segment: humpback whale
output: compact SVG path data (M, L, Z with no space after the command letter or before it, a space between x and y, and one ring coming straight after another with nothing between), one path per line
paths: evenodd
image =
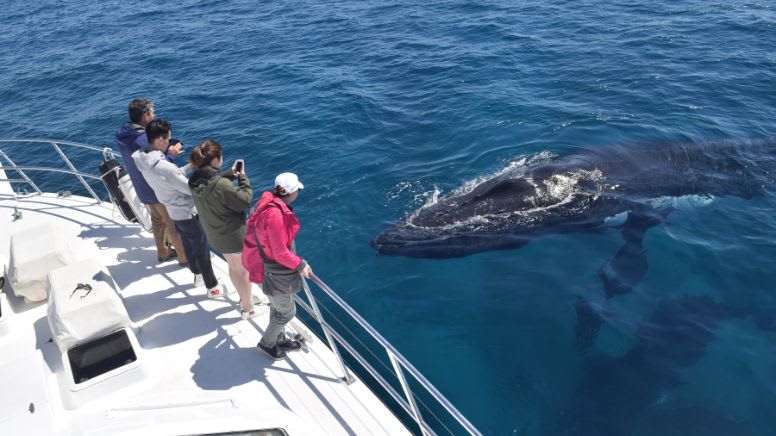
M693 195L710 198L732 196L750 199L774 187L773 178L776 173L776 140L771 138L754 141L705 143L667 143L632 146L607 146L585 149L559 156L538 155L528 162L458 189L438 200L424 206L383 230L371 243L379 254L429 258L445 258L465 256L488 250L514 249L548 233L595 231L618 217L624 243L614 256L601 267L598 274L604 289L604 304L594 305L582 298L576 303L577 323L576 334L578 351L585 352L594 345L598 331L606 317L599 308L607 308L606 301L616 296L629 293L645 276L648 268L646 254L642 244L645 233L673 211L672 202L664 199Z
M634 344L623 356L610 356L592 349L602 323L618 320L607 300L630 292L645 277L648 267L643 241L646 232L663 221L674 209L674 198L686 196L754 198L773 191L776 168L776 139L753 141L691 144L669 143L634 146L607 146L581 150L558 156L541 156L467 185L416 210L383 230L371 243L379 254L429 258L461 257L489 250L514 249L550 233L595 231L614 222L622 233L623 246L598 270L604 296L593 303L581 297L575 303L577 348L584 360L582 378L563 413L548 423L547 434L586 435L634 434L633 429L647 428L644 434L752 434L751 427L703 405L662 403L684 382L684 372L703 358L716 330L726 322L750 317L759 330L776 331L776 311L772 308L735 307L706 296L683 296L661 300L650 317L637 325Z
M484 251L517 248L546 233L590 231L600 227L610 218L627 213L628 217L622 227L626 245L619 259L637 262L641 236L649 227L659 223L671 209L658 203L661 198L694 195L714 197L731 196L750 198L760 194L771 181L776 141L769 139L737 143L727 142L700 144L663 143L634 146L606 146L587 149L509 169L484 180L467 185L432 203L424 206L384 230L370 242L379 254L429 258L445 258L465 256ZM619 283L604 270L602 279L609 281L607 291L614 294L625 292L628 283Z

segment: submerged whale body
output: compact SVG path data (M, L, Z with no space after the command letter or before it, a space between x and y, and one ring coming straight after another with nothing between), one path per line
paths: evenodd
M622 356L614 357L601 353L595 353L587 357L582 373L582 378L563 415L552 423L558 427L547 431L548 434L581 435L618 435L633 434L633 428L645 427L653 430L643 434L684 434L746 435L751 433L746 425L732 420L717 412L696 405L688 409L673 410L670 401L663 405L660 397L670 397L672 392L683 384L684 370L693 366L705 356L706 350L715 339L714 332L726 321L758 315L749 310L720 303L708 296L682 296L661 301L650 318L639 325L635 333L636 339L632 348ZM703 417L702 422L690 419ZM679 427L683 433L675 433Z
M751 197L759 195L772 176L767 169L775 167L774 154L776 143L772 139L747 143L685 144L651 144L634 147L599 147L554 158L538 159L533 163L507 170L488 179L457 190L433 203L423 207L381 232L371 243L379 254L432 258L460 257L488 250L517 248L542 234L591 230L599 227L609 218L628 212L630 222L658 222L667 212L666 208L655 204L659 198L690 195Z

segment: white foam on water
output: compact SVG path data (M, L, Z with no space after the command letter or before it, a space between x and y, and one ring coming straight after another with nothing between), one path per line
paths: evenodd
M416 201L420 201L421 199L425 199L424 203L420 209L426 208L434 204L438 203L440 195L442 191L439 187L435 185L432 191L428 191L418 195L415 198Z
M521 156L514 160L510 161L502 168L492 173L474 178L474 179L465 182L459 187L454 189L444 198L463 195L467 194L484 182L511 173L518 175L525 172L526 169L548 163L557 158L558 155L549 151L543 151L531 156ZM434 190L426 193L425 198L429 198L435 200L432 202L427 202L422 208L428 207L434 204L439 200L441 192L435 185Z
M516 175L524 174L527 169L548 163L556 159L558 155L549 151L543 151L530 156L522 156L514 160L510 161L502 168L490 174L483 175L466 182L461 186L451 191L447 197L464 195L470 192L475 188L484 182L504 175L513 173Z
M418 181L403 181L395 185L391 190L386 193L386 199L390 202L399 198L403 192L410 190L417 185Z
M565 198L577 191L580 180L595 181L603 181L603 172L599 169L595 169L591 171L583 170L575 170L561 174L555 174L544 181L547 193L554 198L559 199Z
M695 194L691 195L686 195L677 197L673 196L667 196L659 197L649 200L648 203L654 207L660 209L672 208L679 209L684 209L707 206L713 203L715 197L712 195L700 195Z

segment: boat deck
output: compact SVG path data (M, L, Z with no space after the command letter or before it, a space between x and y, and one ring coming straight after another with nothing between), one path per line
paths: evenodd
M26 304L4 285L0 328L0 399L0 426L6 434L179 434L231 431L249 428L284 427L289 434L409 434L408 430L359 379L349 386L340 381L342 373L334 354L317 338L283 361L275 362L255 348L268 321L268 306L257 306L261 315L249 321L240 320L237 293L209 301L203 288L193 288L190 270L179 267L175 260L158 264L152 236L137 225L127 224L110 203L96 204L94 200L76 196L60 198L50 193L17 200L9 196L8 185L0 183L0 263L8 263L10 236L17 231L46 222L54 223L82 258L97 255L120 287L120 296L137 331L147 377L74 408L65 400L62 356L51 339L45 303ZM230 285L225 261L212 257L217 276ZM22 219L13 221L14 205L22 212ZM254 294L261 294L254 284Z

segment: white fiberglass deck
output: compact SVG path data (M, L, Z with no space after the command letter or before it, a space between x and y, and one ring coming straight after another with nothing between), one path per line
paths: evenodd
M260 317L243 322L239 316L236 292L223 299L207 300L204 288L192 288L192 274L174 261L158 264L152 236L137 225L126 224L109 203L95 204L94 200L81 197L58 198L54 193L14 200L6 183L0 183L0 263L7 264L10 234L46 221L53 222L77 246L95 247L78 249L83 257L96 253L122 290L120 295L137 330L145 367L150 376L73 409L63 402L62 359L46 322L46 302L27 305L6 287L1 299L0 342L0 431L3 435L68 434L189 434L280 427L292 434L408 434L408 430L360 380L348 386L340 382L341 368L330 350L317 338L302 351L290 353L287 359L276 363L255 348L267 323L268 307L260 306ZM229 284L225 261L213 257L215 273ZM23 218L13 221L14 206L18 206Z

